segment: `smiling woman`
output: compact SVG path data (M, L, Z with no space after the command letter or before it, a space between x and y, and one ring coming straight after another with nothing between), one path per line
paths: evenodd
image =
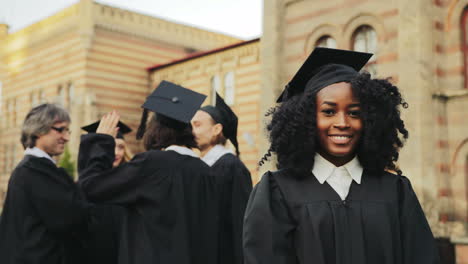
M290 82L278 101L283 103L269 111L272 118L268 128L271 146L261 163L273 153L277 155L279 171L267 172L253 190L245 213L243 241L246 264L261 263L386 263L391 264L438 263L438 255L432 233L416 196L409 181L397 167L398 152L409 135L400 116L400 107L407 108L397 88L387 80L372 79L368 73L358 73L368 60L371 54L321 48L316 48Z
M360 108L359 99L354 96L350 83L341 82L328 86L317 93L317 129L320 147L318 152L324 157L336 166L341 166L352 160L356 148L360 139L362 131L362 121L360 117Z

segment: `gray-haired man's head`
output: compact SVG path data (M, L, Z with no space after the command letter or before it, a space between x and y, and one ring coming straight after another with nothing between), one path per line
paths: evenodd
M69 139L69 129L70 117L67 111L58 105L46 103L35 107L27 114L22 127L21 142L24 148L29 148L38 147L47 153L52 156L63 153L65 144Z

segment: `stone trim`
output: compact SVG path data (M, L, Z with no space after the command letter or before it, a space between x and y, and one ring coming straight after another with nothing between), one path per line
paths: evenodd
M314 30L309 33L304 44L304 54L310 54L314 48L315 44L321 37L325 36L329 36L335 39L337 43L337 48L344 46L343 44L343 40L340 33L340 29L337 25L331 24L324 24L317 26Z

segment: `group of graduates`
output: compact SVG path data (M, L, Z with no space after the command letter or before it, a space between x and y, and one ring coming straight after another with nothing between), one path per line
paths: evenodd
M142 140L146 151L131 157L123 136L132 130L122 122L118 113L113 111L103 116L101 120L82 128L90 133L81 136L78 158L78 182L74 182L64 169L57 167L54 157L62 154L70 135L70 117L65 110L55 104L41 104L27 114L22 128L21 141L25 149L25 156L12 173L0 223L0 262L7 264L58 264L81 263L157 264L293 264L297 263L338 264L430 264L439 263L436 245L428 223L410 183L396 164L399 151L408 135L399 111L407 107L397 87L385 79L373 79L367 72L359 73L373 54L323 48L316 48L288 84L273 108L266 114L272 118L266 127L271 146L258 165L275 155L278 170L266 173L253 189L250 173L240 159L237 138L238 119L232 110L217 93L214 105L201 106L206 96L164 80L144 101L142 118L136 136ZM225 145L229 139L234 150Z

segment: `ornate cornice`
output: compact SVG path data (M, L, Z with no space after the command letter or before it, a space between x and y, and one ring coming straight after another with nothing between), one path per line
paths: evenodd
M227 35L226 35L205 30L130 11L93 2L90 0L81 0L80 2L62 10L51 16L14 33L7 35L0 46L0 54L10 53L25 48L32 47L56 36L73 31L77 32L85 38L92 39L94 32L93 28L99 27L114 31L158 41L172 45L180 46L194 49L195 50L206 50L235 43L241 40Z
M197 50L204 50L227 45L241 41L239 39L222 34L208 31L194 27L142 14L137 13L122 9L105 5L98 3L94 3L93 14L96 26L110 30L164 42L184 46L188 46Z

